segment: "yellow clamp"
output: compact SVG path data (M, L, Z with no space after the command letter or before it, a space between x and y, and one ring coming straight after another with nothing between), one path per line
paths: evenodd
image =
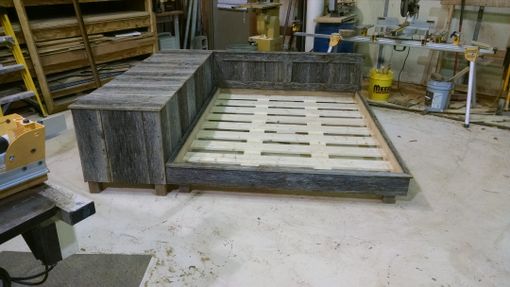
M456 31L454 31L450 36L451 39L452 37L452 41L454 45L459 46L461 41L461 34Z
M341 42L342 38L340 34L338 33L333 33L332 35L331 33L329 44L330 47L334 47L338 45Z
M479 55L480 48L475 46L465 47L465 59L468 61L472 62L476 61Z
M301 27L302 26L298 23L293 23L292 26L292 31L295 32L296 32L300 31Z
M458 46L459 44L460 46L460 36L456 35L455 35L453 39L453 44Z

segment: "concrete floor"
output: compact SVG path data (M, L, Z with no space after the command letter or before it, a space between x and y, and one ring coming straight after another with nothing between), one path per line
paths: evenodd
M157 197L148 190L109 189L101 194L88 194L86 185L83 181L73 129L48 142L48 163L51 170L49 183L64 187L94 199L98 214L76 226L82 253L153 254L142 286L402 286L509 286L510 275L510 132L480 126L464 129L460 123L435 117L382 109L374 110L415 178L409 198L399 199L395 205L382 204L381 200L249 194L218 192L182 194L174 192L165 197ZM28 249L19 237L1 246L2 250L23 251Z

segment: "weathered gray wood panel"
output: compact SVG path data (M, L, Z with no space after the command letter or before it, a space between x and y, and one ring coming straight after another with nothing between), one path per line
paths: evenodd
M102 180L97 182L110 182L132 184L162 184L166 183L166 179L164 166L166 161L163 152L162 126L161 126L159 113L153 112L135 112L113 111L100 111L103 121L104 139L108 153L108 161L111 173L111 180Z
M156 112L143 112L142 114L144 130L145 150L146 149L148 167L150 182L146 182L144 183L159 184L166 184L166 178L165 169L160 168L166 164L163 151L163 132L162 130L160 114Z
M111 168L112 180L114 182L132 184L150 183L150 174L148 161L148 157L146 149L143 116L142 112L131 112L127 113L122 111L102 111L101 114L103 121L104 136L108 152L108 156Z
M214 81L213 68L213 58L209 57L201 66L197 68L194 74L184 82L182 86L171 99L163 111L162 118L164 127L163 129L165 145L165 159L169 160L171 156L177 153L196 123L201 113L205 108L212 97L216 89L216 85Z
M82 159L93 164L84 164L84 174L87 181L135 184L166 184L165 164L172 153L176 151L184 139L183 136L191 126L215 85L212 81L212 75L207 75L212 69L212 52L176 51L155 54L98 90L78 100L71 108L76 115L78 143L83 146ZM98 116L95 124L81 118L89 114ZM96 132L89 130L82 131L86 126L82 127L85 123L98 126ZM100 153L92 148L98 148L102 153L101 161L96 162L90 158ZM102 142L102 148L100 144L88 145L94 142Z
M206 61L212 57L212 51L174 51L155 54L138 64L103 87L86 96L80 98L69 108L74 109L118 110L133 111L152 111L157 112L161 111L168 101L170 100L189 78L192 78L197 71ZM203 89L203 85L199 88Z
M267 168L211 166L204 165L168 163L167 168L167 181L171 184L204 186L224 188L259 190L293 191L352 193L367 193L386 196L397 196L406 195L411 177L407 175L401 174L365 172L331 171L323 171L299 169Z
M361 86L361 70L362 56L355 54L318 54L296 53L269 53L247 52L233 52L221 51L214 54L219 86L225 88L283 89L294 90L353 91L358 90Z
M101 116L99 111L93 110L73 110L72 113L79 151L83 173L85 181L106 182L111 181L110 169L104 136Z

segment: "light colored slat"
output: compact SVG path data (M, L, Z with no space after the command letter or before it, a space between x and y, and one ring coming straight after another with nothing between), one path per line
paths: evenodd
M329 125L348 126L366 126L364 119L350 118L319 118L318 120L323 124ZM225 121L231 121L250 122L254 119L252 115L242 115L220 114L208 114L207 117L208 120ZM267 116L267 121L273 122L286 123L308 124L311 121L305 117L297 117L275 116Z
M237 107L216 107L218 106L212 108L212 112L219 113L228 113L251 114L256 114L261 113L265 114L267 112L271 114L286 115L315 115L332 117L351 118L361 118L362 116L359 112L355 111L339 111L321 110L309 111L293 109L271 109L259 108Z
M351 110L358 111L357 105L353 104L331 103L320 103L310 102L312 103L304 102L281 102L269 101L269 107L280 107L301 108L310 107L310 106L319 108L334 109L347 110ZM228 105L241 106L259 106L259 101L234 100L218 99L214 104L218 106Z
M213 151L243 152L251 147L251 145L246 143L240 142L210 141L204 140L195 140L190 147L194 149ZM343 146L339 147L331 146L325 146L324 149L328 154L332 156L355 157L382 157L382 153L378 148L356 147L351 147ZM262 152L266 152L288 154L312 154L316 151L312 147L305 145L272 144L270 143L260 145L260 149Z
M350 96L307 96L302 93L298 96L269 94L263 95L246 93L242 94L231 94L219 93L209 107L210 111L203 118L193 133L193 137L185 152L180 153L179 160L184 162L249 166L271 166L322 169L336 169L378 171L390 171L392 167L368 126L365 117L354 98Z
M269 124L261 123L242 123L220 122L212 122L208 121L203 123L202 129L216 129L239 130L253 130L276 131L279 133L294 133L299 132L303 133L320 134L327 133L347 135L356 135L369 136L370 132L368 128L360 127L321 127L319 130L310 126L294 125Z
M320 139L321 143L326 144L352 145L373 146L377 145L376 141L371 137L338 136L322 136ZM197 138L202 139L232 140L246 140L250 137L249 133L224 131L206 131L202 130L197 133ZM266 134L259 135L263 141L286 142L297 143L309 143L310 137L306 135L297 135L264 133Z
M275 95L268 95L246 94L220 94L218 99L248 99L257 100L263 98L268 98L271 100L286 100L299 101L297 100L308 102L324 102L345 103L355 103L352 96L337 96L339 97L333 96L297 96Z
M253 156L230 154L215 153L189 152L185 155L184 160L189 162L196 163L234 164L253 166L277 166L300 167L305 167L319 169L339 169L360 170L383 171L389 171L390 167L387 162L380 160L368 160L346 159L327 159L319 160L311 158L301 157L271 156L273 155L257 156Z

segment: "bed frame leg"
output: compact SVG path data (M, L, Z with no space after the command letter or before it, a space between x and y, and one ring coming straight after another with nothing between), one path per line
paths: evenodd
M178 190L180 194L181 193L190 193L191 191L191 186L187 185L180 185Z
M155 194L158 196L166 196L170 190L170 185L164 184L155 184L154 188L155 190Z
M89 192L92 193L100 193L105 189L103 184L99 182L90 182L89 180L88 184L89 188Z
M382 199L383 202L387 204L395 204L396 202L396 196L383 196Z

